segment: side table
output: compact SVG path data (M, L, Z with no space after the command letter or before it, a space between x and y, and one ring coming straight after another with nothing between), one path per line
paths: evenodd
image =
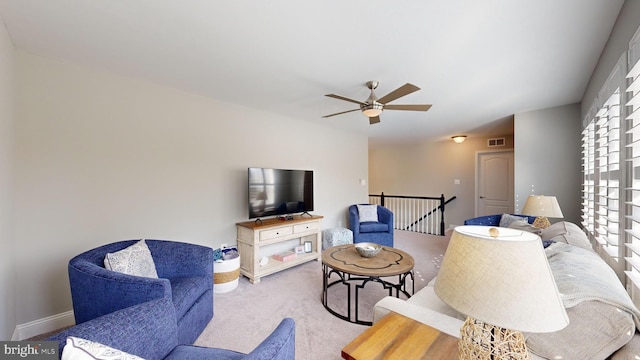
M458 339L429 326L397 313L391 312L357 337L342 349L342 358L348 360L400 359L417 359L458 360Z

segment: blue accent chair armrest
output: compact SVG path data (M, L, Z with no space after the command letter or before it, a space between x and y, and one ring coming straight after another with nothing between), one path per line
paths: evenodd
M243 360L286 360L295 358L295 323L293 319L289 318L284 318L275 330L260 344L251 352L244 357Z
M199 359L232 360L291 360L295 359L295 321L290 318L284 318L273 332L252 351L248 354L244 354L234 351L225 349L190 346L177 346L166 359L177 360L182 360L186 359L193 360Z
M178 344L177 325L174 307L170 299L162 298L139 304L104 315L77 325L52 336L46 341L59 341L59 355L61 355L66 342L67 337L72 336L100 343L104 345L136 355L145 359L164 359Z
M213 284L213 249L199 245L181 242L157 240L146 240L153 258L159 278L178 278L185 277L202 276L211 278L211 284Z

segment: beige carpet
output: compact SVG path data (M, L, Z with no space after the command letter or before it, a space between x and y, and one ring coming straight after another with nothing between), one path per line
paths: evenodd
M263 278L259 284L251 284L246 278L241 277L237 288L230 292L222 294L215 294L214 317L194 344L202 346L225 348L247 353L257 346L277 325L285 317L292 317L296 322L296 360L316 360L341 359L341 349L368 327L347 322L332 315L323 306L321 301L322 287L322 274L320 262L313 261ZM425 286L437 273L439 265L448 243L449 236L434 236L401 231L395 231L395 247L405 251L412 255L415 261L415 283L416 291ZM360 317L364 319L370 318L372 305L387 294L373 284L368 284L360 306ZM330 293L330 300L341 300L339 293Z

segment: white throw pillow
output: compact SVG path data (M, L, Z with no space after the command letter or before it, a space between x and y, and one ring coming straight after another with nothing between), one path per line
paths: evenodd
M591 250L594 250L585 232L577 225L573 223L565 221L561 221L556 223L555 223L543 230L541 236L543 240L551 240L557 242L561 242Z
M499 225L499 227L509 227L510 224L514 221L519 220L523 220L527 221L527 217L517 216L513 215L504 213L501 217Z
M104 260L104 264L106 269L126 274L145 277L158 278L154 262L144 238L138 242L120 251L112 253L107 253Z
M116 360L143 360L142 358L107 346L99 343L75 337L68 337L67 339L61 355L61 360L93 360L97 359L106 360L111 359Z
M377 205L357 205L358 209L359 217L359 221L362 222L378 222Z
M540 236L542 232L542 229L534 227L531 223L530 225L526 220L515 220L510 223L508 227L509 228L521 230L533 233Z
M553 238L558 236L567 234L570 231L567 227L567 222L561 221L556 223L555 223L544 229L543 228L542 235L542 239L545 240L550 240Z

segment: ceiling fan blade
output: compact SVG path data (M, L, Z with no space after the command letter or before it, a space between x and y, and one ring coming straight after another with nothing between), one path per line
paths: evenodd
M322 116L322 118L326 118L334 116L351 112L355 111L359 111L360 110L359 108L357 109L349 110L341 112L328 115Z
M419 111L428 111L431 107L433 105L393 105L389 104L391 105L387 105L383 106L384 110L400 110Z
M364 102L357 100L352 99L338 95L334 94L325 94L325 96L330 97L337 99L346 101L354 103L361 105L366 105Z
M413 84L407 83L379 99L377 101L383 104L390 102L404 96L421 89Z
M370 117L369 119L370 125L372 125L380 122L380 117L378 116L374 116L376 117Z

